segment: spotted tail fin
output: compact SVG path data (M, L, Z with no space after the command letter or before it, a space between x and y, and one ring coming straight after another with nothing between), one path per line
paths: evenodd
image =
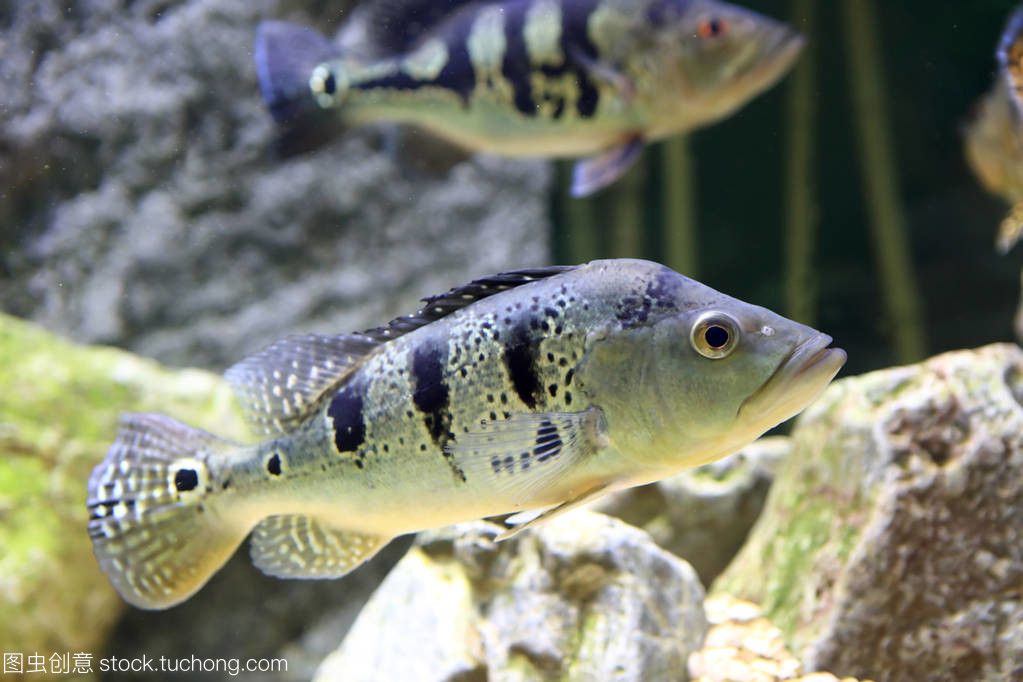
M155 609L170 607L190 597L221 567L240 544L250 528L243 523L232 523L210 508L210 502L217 491L209 463L239 452L242 447L156 414L130 414L122 417L120 430L104 461L93 470L88 486L89 531L97 561L123 599L140 608Z

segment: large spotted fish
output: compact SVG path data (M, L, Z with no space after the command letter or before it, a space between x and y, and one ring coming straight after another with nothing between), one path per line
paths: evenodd
M227 377L268 438L254 445L231 443L155 414L126 415L117 439L89 480L89 531L99 563L126 600L143 608L163 608L184 600L201 587L251 532L251 557L262 571L280 577L313 578L341 576L359 565L396 536L466 520L528 510L546 510L509 534L615 490L652 482L733 452L814 401L846 360L827 335L717 292L654 262L606 259L579 266L517 271L484 278L429 299L419 312L366 332L339 336L302 336L285 339L228 370Z
M472 150L514 156L587 157L576 165L573 194L586 195L616 180L638 157L644 144L723 118L774 83L788 70L802 46L802 38L787 26L753 12L714 0L378 0L369 3L365 21L378 56L368 59L345 54L313 29L277 21L263 22L257 33L255 56L261 90L273 116L294 132L326 125L316 113L333 109L346 125L389 120L419 125Z

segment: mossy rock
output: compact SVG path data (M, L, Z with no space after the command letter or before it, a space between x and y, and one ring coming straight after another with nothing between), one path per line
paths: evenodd
M711 588L714 594L726 593L761 604L770 620L782 629L792 649L809 669L827 669L839 674L890 680L963 679L1016 679L1023 668L1023 552L1019 529L1023 527L1023 351L1014 345L1000 344L946 354L917 365L884 370L837 382L802 416L792 434L793 449L774 482L764 512L737 558Z
M0 314L0 564L0 650L26 653L98 652L110 628L125 607L94 561L86 530L87 516L85 505L88 476L114 438L120 413L128 411L160 412L228 437L245 439L247 431L228 386L217 376L198 370L172 370L120 350L76 345L16 318Z

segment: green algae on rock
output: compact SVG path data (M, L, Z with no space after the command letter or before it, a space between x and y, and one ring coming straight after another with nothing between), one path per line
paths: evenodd
M808 668L889 680L961 679L1013 679L1023 667L1023 547L1023 351L1013 345L995 345L941 355L917 365L884 370L837 382L803 415L793 433L793 451L777 477L762 516L740 554L713 587L714 593L728 593L762 604L768 617L784 631L793 649Z
M94 560L86 530L85 485L90 471L103 457L115 433L119 416L123 411L162 410L242 438L246 432L229 387L216 376L202 371L164 369L155 363L112 348L79 346L13 317L0 315L0 432L0 614L0 642L5 650L32 653L95 652L124 607Z
M503 528L482 521L425 533L374 594L339 649L324 662L317 675L318 682L388 679L617 680L685 679L686 657L700 645L707 627L703 611L703 590L692 567L654 544L645 533L602 514L578 511L496 545L492 540Z

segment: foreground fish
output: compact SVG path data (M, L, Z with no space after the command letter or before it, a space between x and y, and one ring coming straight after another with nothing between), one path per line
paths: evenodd
M277 21L263 22L257 33L255 55L261 90L272 114L280 123L300 131L323 124L316 116L320 109L335 109L343 122L397 121L419 125L470 149L512 156L589 157L576 165L572 194L587 195L618 179L638 157L644 144L723 118L777 81L789 68L802 46L802 38L787 26L744 9L712 0L380 0L370 4L366 22L382 58L363 62L339 54L338 48L312 29Z
M997 240L998 251L1006 254L1023 234L1023 7L1011 16L1003 33L997 51L999 68L997 80L992 90L980 101L976 115L967 128L965 140L968 161L985 188L991 192L1002 196L1013 205L1000 227Z
M548 510L516 531L615 490L652 482L733 452L813 401L845 362L844 351L828 348L832 338L759 307L733 299L653 262L611 259L582 265L512 272L485 278L429 299L419 312L361 334L288 338L230 368L226 376L269 439L254 445L232 444L159 415L126 415L116 441L89 480L89 530L99 562L125 600L143 608L163 608L183 601L202 586L252 530L251 554L256 566L273 576L303 578L339 577L355 568L397 535L467 520L532 509Z

